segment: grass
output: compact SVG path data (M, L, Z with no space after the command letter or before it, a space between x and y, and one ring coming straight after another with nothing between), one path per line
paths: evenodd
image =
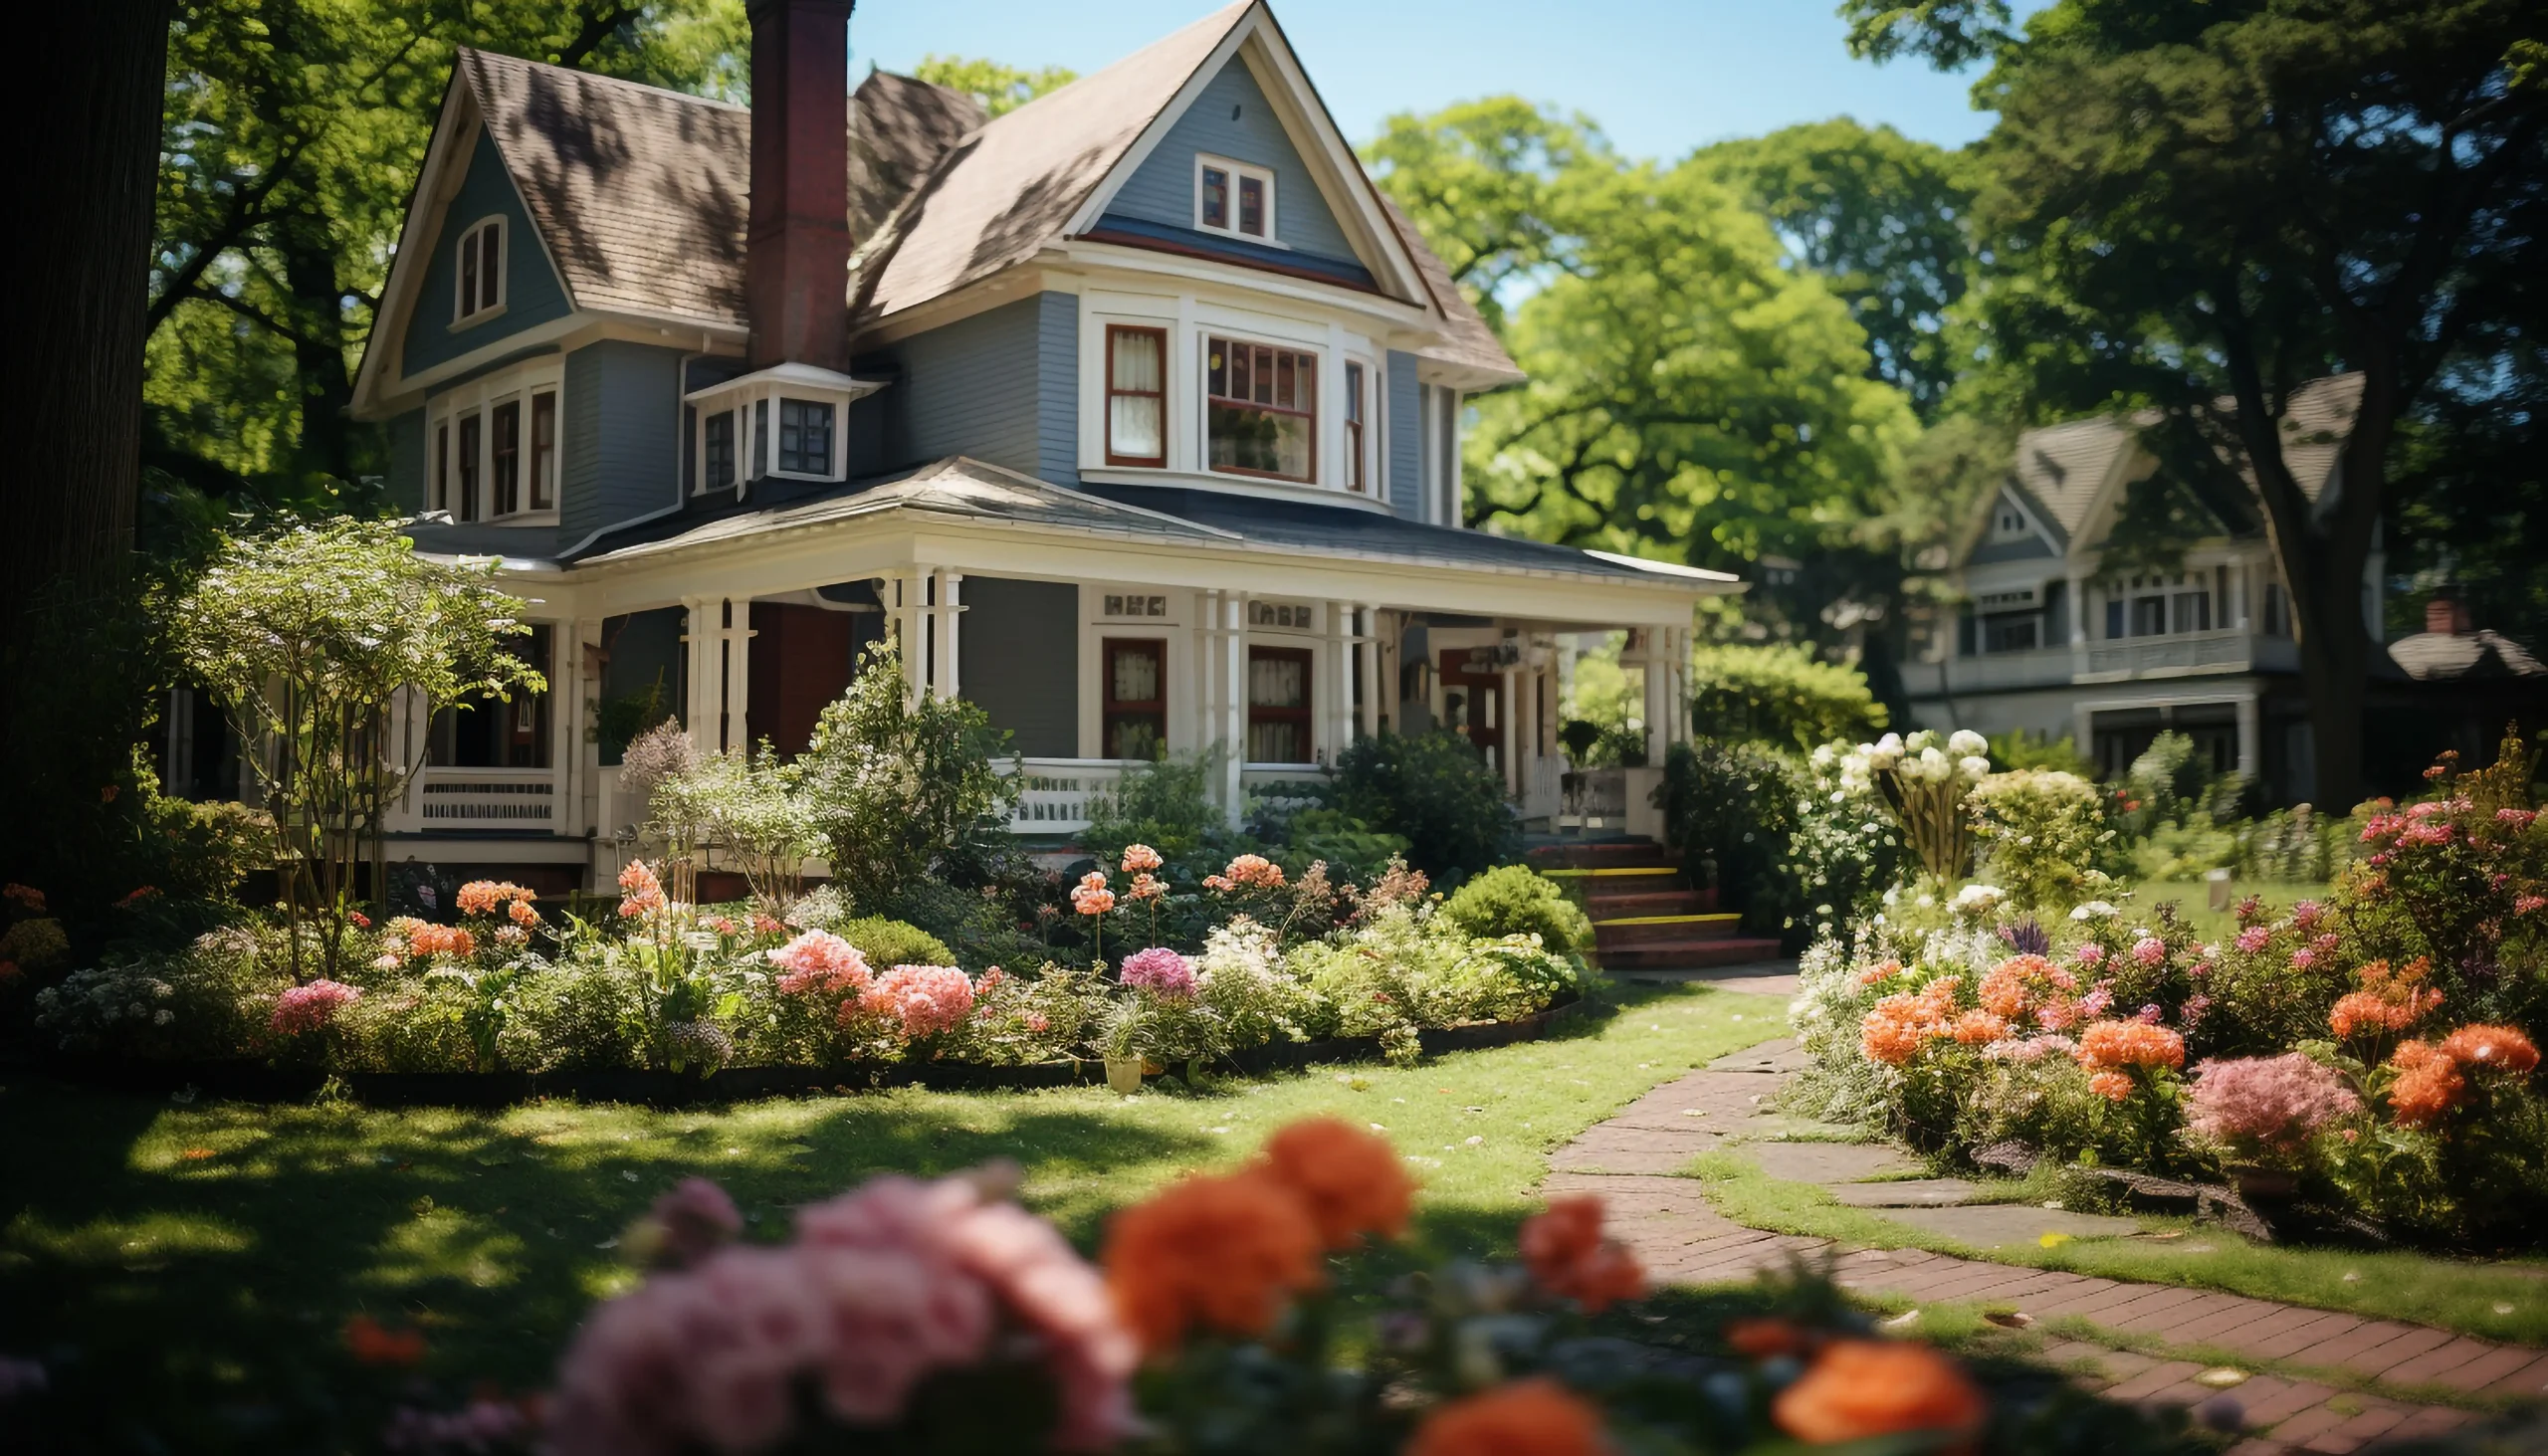
M2231 937L2237 929L2233 913L2210 909L2210 884L2200 881L2160 881L2136 883L2130 906L2147 909L2172 901L2178 904L2182 919L2206 939ZM2256 895L2270 906L2287 907L2303 899L2325 899L2332 891L2327 883L2273 882L2232 880L2230 904L2233 907L2248 895Z
M614 1251L618 1232L678 1177L703 1172L728 1186L759 1237L776 1236L792 1205L825 1197L879 1171L939 1173L1008 1156L1025 1167L1024 1200L1092 1248L1107 1212L1190 1168L1238 1161L1283 1122L1321 1112L1382 1127L1424 1179L1416 1251L1492 1252L1507 1243L1553 1148L1662 1081L1786 1029L1783 1000L1681 986L1617 991L1615 1015L1578 1018L1556 1039L1452 1056L1412 1069L1359 1066L1230 1083L1191 1095L1121 1098L1096 1087L1014 1094L893 1093L763 1102L694 1112L548 1102L498 1113L165 1102L19 1079L0 1093L0 1354L41 1356L54 1370L48 1405L91 1445L117 1449L318 1448L365 1443L338 1392L352 1376L338 1334L354 1314L422 1328L431 1344L424 1372L458 1388L482 1378L516 1389L543 1385L561 1344L588 1305L632 1279Z
M2207 1288L2259 1299L2423 1324L2488 1339L2528 1345L2548 1344L2548 1282L2533 1269L2457 1261L2418 1253L2290 1247L2254 1243L2213 1225L2160 1217L2142 1217L2144 1227L2187 1234L2179 1240L2078 1238L2047 1248L2030 1245L1978 1248L1837 1202L1819 1185L1771 1178L1737 1152L1714 1152L1698 1160L1691 1174L1705 1182L1710 1203L1726 1216L1756 1229L1828 1238L1872 1248L1909 1248L2104 1278Z

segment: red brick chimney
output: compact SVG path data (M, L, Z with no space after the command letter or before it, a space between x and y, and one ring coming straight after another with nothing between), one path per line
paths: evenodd
M751 329L747 361L755 369L790 361L847 371L847 269L851 243L847 211L847 24L855 0L746 0L751 38L752 128L745 299Z
M2433 634L2465 635L2472 630L2469 614L2465 604L2452 595L2442 593L2430 598L2426 610L2426 631Z

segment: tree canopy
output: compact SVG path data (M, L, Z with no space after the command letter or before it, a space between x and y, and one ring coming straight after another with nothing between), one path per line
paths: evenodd
M916 80L968 96L982 104L988 115L998 116L1076 80L1078 74L1060 66L1029 70L1012 67L993 60L935 54L926 55L912 73Z

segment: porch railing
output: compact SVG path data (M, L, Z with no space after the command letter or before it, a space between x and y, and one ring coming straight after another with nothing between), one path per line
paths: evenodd
M1008 824L1012 832L1023 834L1074 834L1089 827L1091 802L1109 792L1120 781L1127 764L1118 760L1043 758L1019 758L1015 770L1023 780L1021 792Z
M493 768L432 766L419 770L391 818L393 830L514 830L552 831L560 821L557 770L545 768Z

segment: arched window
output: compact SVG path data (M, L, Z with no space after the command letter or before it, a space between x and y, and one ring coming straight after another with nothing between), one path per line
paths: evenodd
M505 247L503 219L488 218L470 227L461 235L456 256L456 279L455 322L465 321L502 307L505 301Z

